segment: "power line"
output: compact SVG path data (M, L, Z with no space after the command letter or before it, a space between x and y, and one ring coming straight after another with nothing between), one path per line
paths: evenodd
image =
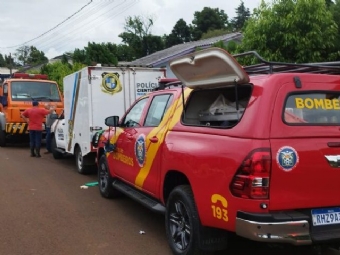
M124 8L118 13L114 16L116 17L123 13L129 9L139 1L136 0ZM106 23L112 19L108 18L103 21L103 22L96 24L89 29L85 31L87 31L87 32L91 31L101 25ZM55 50L58 50L62 48L67 45L69 41L62 44L58 46L60 47L56 47ZM76 36L72 37L72 40L78 39L81 34L82 33L78 33L78 36Z
M7 47L0 47L1 48L3 48L8 49L22 46L27 44L39 38L40 38L48 33L52 31L64 23L69 20L74 16L80 12L89 5L93 2L93 0L89 0L91 1L89 2L73 14L65 19L65 20L58 24L54 27L40 35L30 40L18 45Z
M63 29L62 32L63 36L62 37L58 37L58 32L61 34L61 32L59 31L55 31L46 41L46 39L40 43L36 43L36 45L39 45L39 48L43 49L47 48L51 45L57 44L57 42L65 42L65 34L67 35L71 33L72 32L81 33L81 32L78 28L84 27L85 26L81 24L87 23L84 25L91 23L98 18L97 12L101 17L103 15L99 12L103 12L102 6L98 5L91 9L93 10L88 10L88 12L92 12L88 15L86 15L85 19L80 20L83 16L88 13L83 13L74 20L71 21L73 22L67 25L67 29ZM118 4L113 7L115 8L117 7L122 4ZM104 7L108 7L111 3L107 5L104 3L106 6ZM74 22L78 20L79 20L81 21L79 22ZM101 10L96 10L99 8Z

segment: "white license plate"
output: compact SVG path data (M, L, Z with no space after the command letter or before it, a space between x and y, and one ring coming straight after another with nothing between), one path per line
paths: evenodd
M312 216L313 226L331 225L336 224L340 224L340 208L332 208L330 209L316 209L312 210Z

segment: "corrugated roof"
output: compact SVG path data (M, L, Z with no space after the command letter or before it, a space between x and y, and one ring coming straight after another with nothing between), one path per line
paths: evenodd
M131 66L148 66L152 67L160 63L163 63L175 57L193 52L198 46L203 48L211 45L219 41L223 41L225 42L234 40L239 42L242 38L242 34L238 32L236 33L232 33L206 39L192 42L189 42L177 45L171 47L154 53L139 59L133 61L127 64Z

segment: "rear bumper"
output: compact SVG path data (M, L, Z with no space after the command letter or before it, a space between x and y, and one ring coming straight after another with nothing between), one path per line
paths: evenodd
M17 123L6 123L5 128L6 134L11 135L16 135L27 134L29 133L28 124L29 123L19 122ZM46 132L45 124L42 125L42 130L41 130L44 135Z
M312 244L312 240L309 231L309 225L308 221L304 220L296 221L272 222L261 222L246 220L237 217L236 222L236 234L245 238L256 241L267 242L284 243L296 245L308 245Z
M311 210L305 209L306 210L292 211L287 211L271 213L258 214L242 212L237 212L236 225L236 234L243 237L251 240L263 242L282 243L297 245L309 245L319 243L340 243L340 224L320 226L313 226L311 216Z

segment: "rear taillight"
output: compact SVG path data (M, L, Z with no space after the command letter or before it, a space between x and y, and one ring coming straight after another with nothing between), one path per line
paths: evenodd
M232 182L230 186L231 191L234 196L250 199L269 199L269 187L271 167L271 154L269 148L261 148L252 151L245 159L235 175Z

